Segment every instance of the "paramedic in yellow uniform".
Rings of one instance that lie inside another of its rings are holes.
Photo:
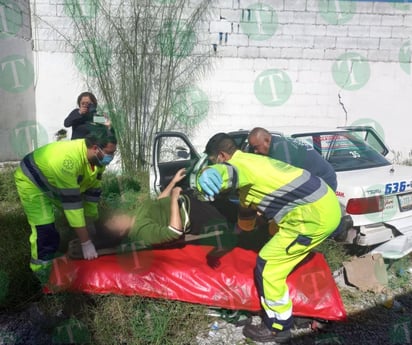
[[[113,133],[104,128],[96,130],[84,139],[79,139],[71,141],[57,141],[38,148],[24,157],[15,173],[15,181],[20,199],[31,228],[30,242],[31,246],[31,258],[30,267],[35,272],[47,267],[57,252],[60,240],[60,236],[55,226],[55,216],[53,210],[55,206],[62,209],[69,224],[76,232],[82,244],[83,256],[88,259],[93,259],[97,257],[97,253],[93,244],[90,240],[86,225],[86,219],[95,220],[98,216],[98,203],[101,191],[101,178],[106,166],[111,161],[116,150],[117,142]]]
[[[272,219],[278,224],[279,230],[260,250],[255,269],[255,280],[263,311],[262,316],[263,322],[258,325],[249,324],[244,327],[243,334],[254,341],[265,342],[289,342],[291,335],[290,330],[293,324],[292,311],[292,302],[286,282],[286,278],[296,265],[300,262],[318,245],[334,231],[339,223],[341,215],[340,206],[333,190],[321,179],[300,168],[292,166],[284,162],[267,157],[243,152],[237,149],[235,142],[226,133],[219,133],[211,138],[206,147],[206,152],[211,162],[216,163],[201,171],[197,180],[198,190],[211,197],[223,191],[237,190],[241,206],[262,213],[268,220]]]

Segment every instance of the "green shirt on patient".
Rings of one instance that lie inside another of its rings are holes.
[[[175,240],[181,237],[183,233],[175,230],[169,227],[170,219],[170,205],[171,201],[170,197],[165,197],[160,199],[154,199],[145,200],[144,203],[139,206],[134,213],[136,217],[135,222],[128,235],[130,241],[135,241],[148,246],[150,245],[159,244]],[[181,211],[181,216],[184,217],[182,210]]]

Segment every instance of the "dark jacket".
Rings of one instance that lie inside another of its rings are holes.
[[[74,109],[66,118],[64,121],[64,126],[67,128],[72,127],[72,134],[71,139],[85,138],[86,135],[89,134],[93,118],[91,114],[83,114],[83,115],[79,113],[79,109]]]
[[[335,191],[337,187],[337,179],[336,174],[331,164],[322,157],[316,150],[300,141],[292,138],[282,138],[276,141],[274,141],[272,137],[271,147],[268,155],[272,158],[280,160],[297,167],[307,170],[312,174],[321,178]]]

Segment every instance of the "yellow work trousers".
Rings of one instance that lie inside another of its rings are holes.
[[[263,312],[263,320],[267,327],[275,332],[286,330],[291,328],[293,324],[292,311],[292,301],[290,297],[286,279],[289,274],[310,252],[314,248],[327,238],[338,226],[341,216],[340,206],[333,191],[328,188],[328,193],[323,197],[315,202],[296,207],[283,218],[279,224],[279,230],[264,246],[259,253],[255,270],[255,279]]]

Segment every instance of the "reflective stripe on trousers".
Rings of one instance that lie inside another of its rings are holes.
[[[279,230],[260,251],[255,270],[255,279],[263,312],[263,320],[267,327],[276,331],[291,329],[293,323],[292,314],[292,302],[290,298],[286,279],[289,274],[310,252],[333,232],[339,223],[341,213],[339,204],[333,192],[330,188],[328,194],[316,202],[297,207],[284,217],[279,225]]]
[[[35,271],[43,267],[43,261],[46,262],[52,259],[55,255],[59,246],[60,237],[54,225],[55,218],[54,213],[54,206],[52,201],[44,192],[39,189],[30,181],[24,176],[20,178],[19,171],[16,171],[16,187],[25,213],[31,228],[30,243],[32,260],[30,264],[31,269]]]

